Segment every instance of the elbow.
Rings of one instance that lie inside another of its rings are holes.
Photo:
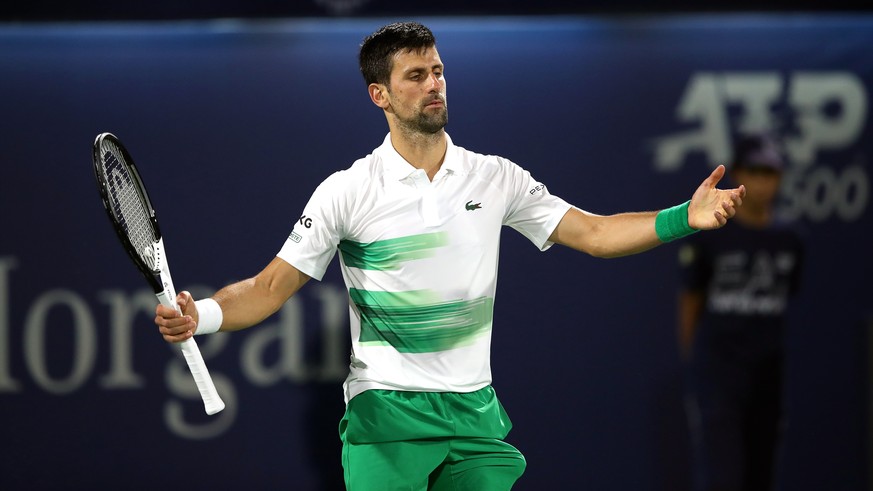
[[[616,257],[620,257],[613,250],[596,240],[594,240],[590,237],[586,237],[585,241],[581,239],[569,241],[564,241],[556,240],[555,242],[591,256],[595,258],[607,259]]]
[[[606,234],[599,223],[585,233],[575,237],[574,244],[574,248],[595,258],[606,259],[618,257],[622,254],[617,254],[615,248],[609,245]]]
[[[252,279],[256,291],[269,310],[269,315],[278,311],[287,300],[292,296],[308,281],[309,277],[303,273],[277,258],[266,268]]]
[[[601,259],[610,259],[620,257],[623,255],[617,253],[613,250],[609,248],[603,246],[599,244],[589,246],[586,250],[582,251],[593,257]]]
[[[261,299],[263,307],[260,311],[261,320],[264,320],[279,310],[288,298],[282,294],[281,289],[277,282],[259,275],[251,279],[253,285],[253,289],[258,292],[258,298]]]
[[[594,230],[591,233],[585,236],[584,240],[579,240],[574,248],[593,257],[601,259],[608,259],[619,258],[638,253],[648,248],[646,247],[636,247],[632,242],[628,242],[611,237],[600,230]]]

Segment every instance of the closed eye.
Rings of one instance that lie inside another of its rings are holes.
[[[425,70],[411,70],[407,75],[407,79],[414,81],[418,81],[426,77]],[[441,79],[443,76],[443,70],[441,66],[437,66],[431,71],[436,78]]]

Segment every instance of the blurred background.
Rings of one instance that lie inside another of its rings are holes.
[[[763,129],[780,135],[788,161],[777,211],[803,231],[808,253],[802,289],[792,307],[786,344],[788,424],[778,472],[780,489],[795,491],[859,491],[871,489],[871,330],[873,326],[870,181],[873,146],[869,99],[873,89],[873,13],[842,2],[672,2],[454,1],[417,5],[396,0],[207,1],[167,2],[8,2],[0,8],[0,467],[0,490],[87,489],[343,489],[337,426],[343,410],[341,385],[348,360],[347,301],[337,264],[257,329],[197,339],[228,409],[206,417],[182,359],[158,335],[152,321],[155,299],[120,248],[100,203],[91,168],[91,143],[100,131],[116,133],[135,157],[160,217],[176,287],[201,296],[259,271],[278,251],[318,182],[379,146],[387,130],[383,115],[369,101],[356,64],[360,40],[386,22],[415,19],[432,27],[445,65],[451,119],[447,129],[458,146],[507,157],[529,170],[554,193],[595,214],[661,208],[685,201],[711,169],[729,159],[729,141],[736,132]],[[690,489],[689,439],[683,406],[681,363],[676,346],[677,242],[629,259],[598,260],[558,247],[541,254],[515,231],[505,231],[495,317],[493,355],[494,386],[516,426],[507,438],[527,456],[528,468],[516,490],[684,491]]]

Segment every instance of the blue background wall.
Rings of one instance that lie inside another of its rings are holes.
[[[311,283],[275,317],[252,331],[197,339],[228,408],[214,417],[205,416],[184,364],[152,326],[154,299],[120,249],[101,208],[90,165],[90,144],[98,133],[109,130],[122,138],[138,162],[159,213],[176,286],[200,296],[259,271],[277,252],[317,183],[378,145],[387,130],[383,115],[369,101],[356,66],[357,47],[364,36],[391,19],[0,25],[0,489],[163,488],[333,489],[341,475],[336,425],[343,411],[341,387],[348,345],[345,299],[337,265],[322,283]],[[554,193],[589,211],[600,213],[659,208],[684,201],[726,152],[731,131],[768,126],[784,135],[790,163],[780,211],[805,227],[809,252],[806,282],[793,311],[788,344],[790,421],[780,477],[786,490],[862,490],[868,485],[867,334],[871,320],[871,136],[869,97],[873,90],[873,16],[786,15],[659,17],[428,18],[447,70],[451,134],[457,144],[484,153],[498,153],[526,167]],[[688,455],[675,339],[676,244],[640,256],[600,261],[558,247],[541,254],[511,229],[504,234],[493,349],[494,384],[516,425],[509,438],[528,458],[528,470],[517,489],[680,490],[688,487]]]

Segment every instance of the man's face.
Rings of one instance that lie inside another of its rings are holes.
[[[767,207],[771,206],[778,194],[781,182],[782,173],[777,170],[766,168],[751,168],[741,167],[733,170],[733,178],[736,182],[741,183],[746,187],[747,192],[744,201],[744,206],[755,207]]]
[[[447,122],[446,85],[443,75],[443,65],[435,46],[421,50],[401,51],[394,55],[390,83],[387,89],[389,109],[401,126],[420,133],[433,134],[443,129]]]

